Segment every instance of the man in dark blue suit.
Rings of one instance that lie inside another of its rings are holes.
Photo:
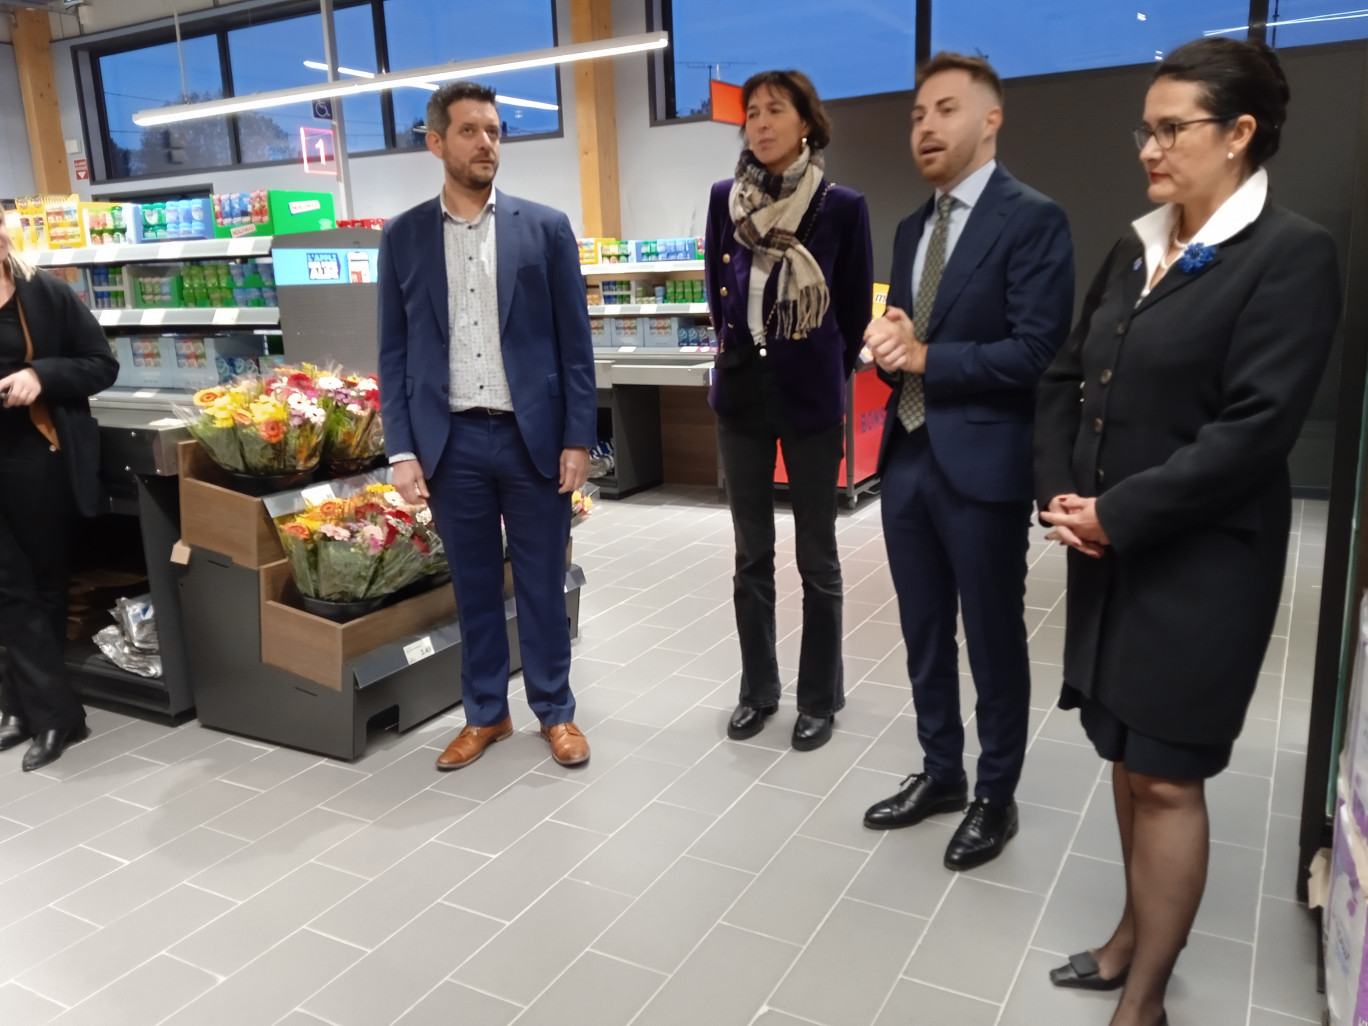
[[[510,663],[504,610],[502,521],[512,568],[526,695],[557,762],[574,766],[589,759],[588,743],[573,722],[576,703],[569,684],[570,636],[563,595],[571,494],[588,476],[588,448],[596,441],[597,409],[590,327],[576,240],[564,213],[493,190],[502,130],[492,89],[456,81],[435,92],[427,109],[427,146],[446,168],[442,193],[396,218],[385,227],[379,258],[380,309],[379,360],[382,409],[394,484],[408,502],[429,501],[450,561],[458,605],[463,652],[462,681],[466,726],[437,761],[438,769],[457,769],[478,759],[490,744],[512,735],[507,695]]]
[[[957,604],[962,614],[977,698],[975,713],[981,747],[973,802],[946,850],[946,867],[966,870],[996,857],[1019,827],[1014,796],[1026,749],[1030,682],[1024,598],[1032,486],[1032,422],[1037,382],[1067,335],[1073,302],[1074,262],[1066,217],[1058,205],[1012,178],[996,161],[996,138],[1003,119],[1001,81],[984,59],[940,53],[919,70],[911,140],[916,165],[937,192],[923,208],[902,222],[896,233],[888,313],[870,325],[866,339],[882,373],[892,386],[880,460],[882,521],[906,647],[924,765],[898,794],[869,808],[864,824],[877,830],[911,825],[936,812],[959,812],[967,803],[956,635]]]

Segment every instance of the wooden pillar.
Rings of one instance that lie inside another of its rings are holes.
[[[621,233],[621,223],[614,76],[612,59],[602,58],[574,63],[576,123],[579,143],[579,161],[585,236],[619,238]],[[577,43],[612,37],[611,0],[571,0],[571,21],[572,41]]]
[[[70,194],[71,186],[50,46],[52,40],[48,12],[34,9],[18,9],[14,13],[13,43],[33,165],[36,190],[43,194]]]

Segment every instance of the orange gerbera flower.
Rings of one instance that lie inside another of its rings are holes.
[[[280,442],[284,436],[284,425],[278,420],[265,420],[258,425],[258,432],[261,438],[267,442],[272,444]]]
[[[252,417],[248,411],[241,409],[233,409],[232,415],[235,422],[240,425],[249,426],[252,424]]]
[[[283,528],[284,532],[303,540],[308,540],[311,536],[311,532],[308,527],[301,523],[295,522],[287,525]]]
[[[210,406],[224,395],[222,390],[215,388],[208,388],[197,391],[194,395],[192,400],[197,407],[206,407]]]
[[[336,499],[327,499],[320,504],[317,511],[319,516],[323,517],[330,520],[341,519],[347,514],[347,505],[344,501]]]

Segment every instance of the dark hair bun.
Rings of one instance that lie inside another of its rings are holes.
[[[1245,113],[1254,118],[1257,126],[1247,154],[1252,167],[1257,168],[1278,151],[1290,96],[1290,88],[1277,53],[1264,43],[1209,36],[1184,45],[1166,57],[1156,70],[1154,78],[1170,78],[1198,83],[1202,89],[1203,106],[1211,115],[1232,122]]]

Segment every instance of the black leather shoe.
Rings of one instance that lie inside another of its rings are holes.
[[[1129,973],[1129,965],[1114,977],[1105,978],[1100,975],[1100,969],[1092,953],[1087,951],[1071,955],[1066,964],[1051,970],[1049,975],[1052,984],[1058,987],[1102,991],[1114,990],[1124,986]]]
[[[763,729],[765,719],[776,712],[777,705],[757,707],[740,702],[734,711],[729,721],[727,732],[730,738],[736,740],[744,740],[754,736]]]
[[[944,865],[951,870],[967,870],[981,865],[997,857],[1019,828],[1018,810],[1015,801],[1003,805],[977,798],[970,806],[964,819],[947,847]]]
[[[4,714],[0,716],[0,752],[8,750],[17,746],[32,736],[17,715]]]
[[[46,731],[36,736],[23,758],[22,770],[27,772],[39,769],[57,760],[67,747],[84,740],[90,736],[89,728],[83,724],[77,728],[59,729]]]
[[[832,736],[834,716],[815,716],[800,712],[793,728],[791,744],[796,751],[810,751],[823,746]]]
[[[937,782],[928,773],[918,773],[903,779],[904,788],[894,796],[876,803],[867,810],[864,817],[864,826],[874,829],[892,829],[915,825],[930,815],[942,812],[960,812],[968,802],[967,780],[963,775],[955,785],[945,785]]]

